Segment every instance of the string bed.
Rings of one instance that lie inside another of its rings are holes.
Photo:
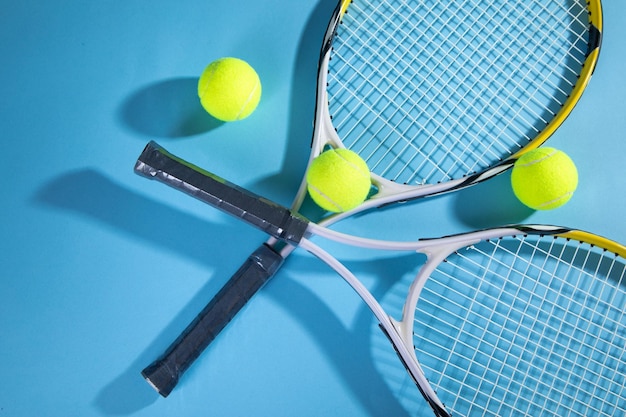
[[[623,414],[626,409],[626,331],[626,280],[624,259],[585,243],[547,236],[520,236],[483,242],[452,255],[434,271],[421,293],[415,317],[415,338],[416,354],[433,386],[454,415],[509,416],[513,411],[534,416],[611,416]]]
[[[329,65],[328,82],[329,109],[334,125],[345,145],[362,155],[374,173],[393,181],[410,184],[432,184],[460,178],[483,170],[510,156],[533,140],[552,120],[568,99],[580,74],[587,52],[589,16],[583,1],[441,1],[412,1],[404,0],[374,1],[354,0],[338,29]]]

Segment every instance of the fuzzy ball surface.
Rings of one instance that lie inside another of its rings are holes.
[[[256,108],[260,101],[262,90],[260,79],[256,71],[246,62],[237,58],[227,57],[216,60],[207,66],[199,79],[198,86],[198,95],[204,109],[215,118],[227,122],[241,120],[249,116]]]
[[[343,212],[354,208],[361,204],[367,197],[371,187],[370,172],[366,162],[356,153],[347,149],[331,149],[324,152],[312,161],[307,173],[307,186],[309,194],[316,204],[329,212]]]
[[[549,210],[562,206],[570,200],[578,184],[578,173],[575,165],[571,158],[562,151],[548,147],[540,147],[524,154],[516,161],[511,174],[511,181],[513,190],[518,199],[527,206],[536,210]]]

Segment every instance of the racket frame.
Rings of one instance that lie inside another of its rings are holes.
[[[373,208],[377,208],[398,202],[404,202],[423,197],[435,196],[458,190],[490,179],[504,172],[513,166],[516,160],[524,154],[542,145],[565,121],[581,98],[597,66],[602,41],[603,19],[600,0],[589,0],[587,4],[589,15],[589,37],[587,54],[579,76],[570,95],[558,112],[541,132],[526,145],[503,160],[483,171],[460,178],[438,183],[430,184],[409,185],[395,182],[371,172],[371,181],[377,191],[358,207],[341,213],[332,214],[319,222],[328,225],[344,218]],[[328,83],[328,70],[333,40],[343,16],[349,9],[350,0],[342,0],[338,5],[334,12],[326,34],[318,68],[318,83],[315,112],[315,120],[310,155],[306,171],[313,160],[322,153],[327,146],[335,148],[346,148],[333,125],[329,107],[328,91],[325,87]],[[296,211],[301,205],[307,194],[306,176],[304,175],[292,207]]]
[[[296,244],[314,254],[341,275],[370,308],[414,382],[436,415],[441,417],[450,415],[429,382],[416,356],[413,335],[413,326],[416,308],[422,290],[435,269],[454,252],[484,240],[499,239],[504,236],[529,235],[552,236],[587,243],[626,259],[626,247],[620,244],[587,232],[560,227],[541,225],[512,226],[453,235],[435,239],[422,239],[412,242],[397,242],[363,238],[337,232],[308,221],[295,212],[291,214],[301,223],[297,230],[305,230],[294,240],[295,234],[285,228],[285,213],[291,210],[260,197],[217,176],[172,156],[160,148],[150,145],[137,163],[140,173],[183,191],[272,235],[276,239],[292,244]],[[314,234],[338,242],[364,248],[395,251],[413,251],[425,254],[428,258],[410,285],[399,321],[389,316],[369,291],[343,264],[308,239]],[[259,221],[259,213],[276,212],[276,215],[266,216],[265,221]],[[164,173],[161,168],[167,168],[170,173]],[[246,194],[244,199],[240,194]]]
[[[447,193],[479,183],[496,176],[509,169],[522,154],[539,146],[548,139],[565,120],[579,100],[595,69],[601,44],[603,24],[600,0],[590,0],[588,4],[589,16],[589,50],[579,78],[576,83],[570,96],[557,114],[543,131],[523,148],[485,171],[469,175],[463,178],[435,184],[409,185],[392,182],[371,172],[371,181],[376,190],[363,204],[352,210],[328,216],[317,223],[327,227],[340,220],[355,214],[394,203]],[[326,87],[328,79],[328,66],[334,37],[344,15],[348,11],[351,0],[339,0],[331,18],[325,34],[318,67],[318,86],[316,95],[315,118],[311,147],[311,153],[306,166],[328,146],[335,148],[345,147],[332,124],[328,102],[328,93]],[[166,396],[171,392],[180,377],[208,343],[196,343],[198,352],[193,352],[186,361],[180,362],[173,353],[177,349],[182,349],[176,346],[179,339],[193,331],[194,337],[202,337],[199,329],[194,329],[195,320],[183,332],[179,338],[152,364],[141,373],[161,395]],[[280,257],[270,256],[265,260],[252,254],[246,261],[248,268],[240,268],[231,279],[242,282],[246,280],[245,273],[256,279],[263,276],[263,284],[279,269],[282,262],[295,248],[296,241],[272,237],[264,245],[271,248]],[[292,206],[293,211],[297,211],[307,196],[306,178],[303,178]],[[219,332],[237,313],[238,310],[230,310],[213,332]],[[221,314],[216,311],[209,313],[205,308],[201,314]],[[238,297],[245,297],[245,302],[251,295],[240,293]],[[156,363],[160,363],[164,372],[157,371]],[[262,284],[254,288],[256,292],[261,288]],[[233,291],[228,297],[236,298]]]
[[[366,303],[377,319],[383,331],[389,339],[406,369],[420,391],[437,416],[446,416],[450,415],[430,384],[416,357],[413,339],[413,327],[416,307],[422,290],[434,270],[452,253],[462,248],[474,245],[481,241],[509,236],[534,234],[543,236],[552,235],[571,240],[585,242],[616,254],[626,259],[626,247],[601,237],[586,232],[559,227],[538,225],[516,226],[459,234],[436,239],[423,239],[413,242],[384,241],[347,235],[310,222],[297,213],[254,194],[215,175],[173,156],[155,144],[149,144],[137,163],[137,171],[148,178],[153,178],[195,197],[270,234],[275,238],[288,244],[302,247],[315,255],[338,272]],[[425,254],[428,258],[410,285],[399,321],[389,316],[363,284],[340,262],[308,239],[314,234],[338,242],[364,248],[395,251],[413,251]],[[293,218],[298,226],[293,226]]]
[[[603,237],[585,231],[550,225],[512,225],[500,228],[495,228],[457,234],[434,239],[423,239],[413,242],[390,242],[361,238],[313,226],[312,233],[318,232],[325,238],[359,247],[388,250],[412,250],[427,255],[427,260],[420,268],[408,289],[399,322],[389,316],[378,302],[355,276],[337,260],[318,246],[314,245],[305,237],[300,246],[322,260],[340,275],[358,294],[368,306],[378,320],[381,328],[392,344],[405,367],[436,416],[447,416],[451,415],[434,390],[419,363],[414,344],[414,329],[415,313],[422,290],[438,266],[454,253],[484,241],[533,235],[541,237],[550,236],[570,242],[577,242],[587,244],[592,252],[593,247],[600,248],[602,253],[608,258],[614,257],[617,262],[622,264],[621,283],[626,285],[623,267],[626,257],[626,246]],[[616,266],[615,262],[611,260],[611,267]]]

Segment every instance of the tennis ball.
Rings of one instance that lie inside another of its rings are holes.
[[[569,201],[577,187],[578,181],[578,175],[576,167],[570,157],[563,152],[554,148],[542,147],[525,153],[516,161],[511,174],[511,182],[514,193],[522,203],[535,210],[550,210],[561,206]]]
[[[260,100],[262,88],[258,74],[247,62],[237,58],[226,57],[216,60],[207,66],[199,79],[198,86],[198,95],[205,110],[214,117],[223,121],[232,121],[241,120],[249,116],[256,108]]]
[[[341,148],[327,150],[313,160],[306,175],[308,192],[315,203],[326,210],[333,212],[341,212],[349,210],[359,205],[366,199],[371,187],[370,171],[365,161],[357,154],[350,150]]]

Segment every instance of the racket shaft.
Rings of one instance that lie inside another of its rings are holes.
[[[135,166],[135,172],[148,178],[157,180],[188,194],[252,225],[274,237],[287,243],[297,246],[307,229],[308,221],[284,207],[260,197],[215,175],[172,155],[159,145],[152,141],[144,149]]]
[[[183,374],[204,350],[209,345],[255,293],[260,290],[281,266],[284,258],[267,245],[261,245],[246,261],[227,283],[169,347],[162,356],[143,370],[142,375],[162,396],[167,397]]]

